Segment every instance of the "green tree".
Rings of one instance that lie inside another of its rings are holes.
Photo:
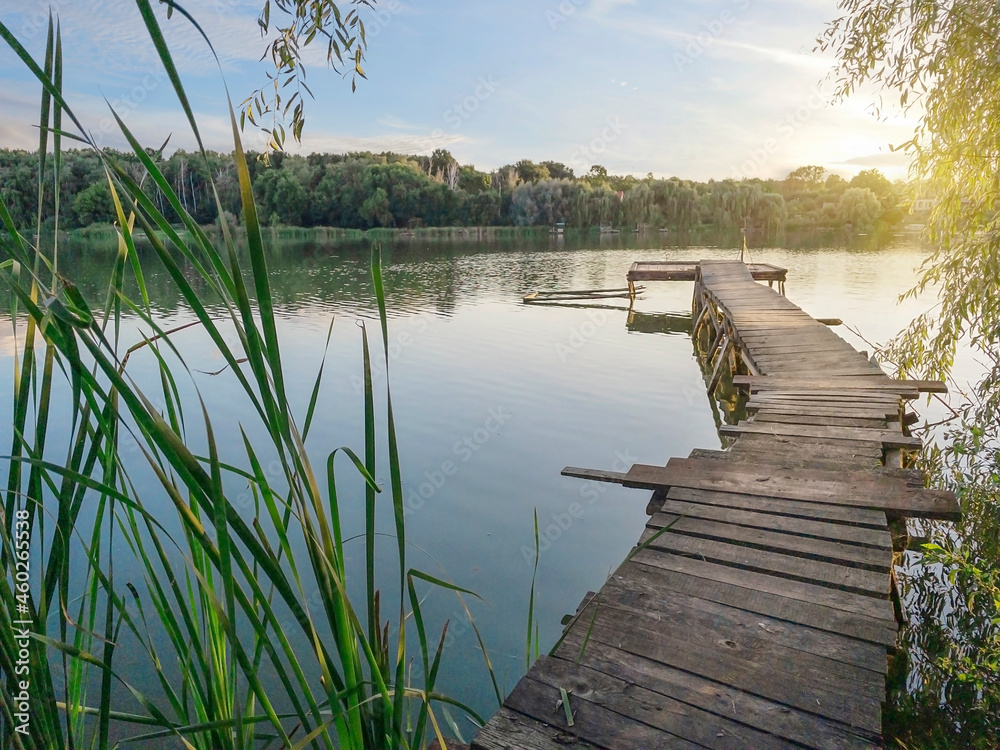
[[[906,375],[940,377],[950,373],[959,341],[966,341],[986,370],[968,401],[957,409],[958,422],[939,453],[929,455],[929,463],[960,494],[966,516],[957,528],[932,534],[938,549],[930,549],[930,565],[922,567],[930,584],[914,593],[921,600],[950,583],[947,603],[908,637],[917,638],[917,680],[924,689],[905,693],[903,703],[915,704],[897,729],[908,747],[994,748],[1000,744],[1000,552],[1000,489],[997,482],[1000,441],[1000,255],[1000,107],[1000,57],[995,52],[1000,33],[1000,5],[990,0],[914,2],[907,0],[841,0],[843,16],[832,22],[817,44],[836,53],[841,95],[848,96],[867,83],[892,94],[902,110],[918,105],[919,122],[911,140],[898,146],[911,156],[910,180],[921,187],[921,196],[936,196],[925,231],[931,250],[911,296],[932,290],[939,303],[915,319],[884,353]],[[912,718],[929,715],[927,724]],[[963,691],[970,703],[959,702]]]
[[[79,226],[86,226],[96,223],[110,223],[115,220],[116,212],[110,190],[106,181],[100,181],[92,184],[77,194],[72,203],[72,210],[73,216]]]
[[[283,224],[291,226],[301,226],[308,209],[309,195],[305,188],[289,169],[271,169],[263,172],[255,184],[258,195],[261,216],[276,217]]]
[[[860,187],[870,189],[883,204],[885,208],[891,207],[885,203],[891,199],[894,206],[894,185],[877,169],[868,169],[860,172],[849,183],[850,187]]]
[[[360,214],[371,226],[390,226],[393,222],[393,216],[389,209],[389,201],[387,193],[383,188],[379,187],[365,200],[361,207]]]
[[[458,187],[468,193],[477,193],[485,191],[490,188],[491,180],[490,175],[486,173],[477,171],[473,166],[464,166],[461,169],[458,179]]]
[[[754,213],[754,223],[762,227],[769,235],[781,230],[787,217],[787,208],[783,196],[777,193],[764,193],[756,206]]]
[[[814,191],[819,189],[821,185],[826,171],[823,167],[813,165],[800,167],[790,173],[785,180],[786,184],[791,191],[800,191],[805,190]]]
[[[551,175],[546,167],[540,164],[536,164],[529,160],[520,160],[515,166],[518,174],[522,182],[527,183],[533,183],[550,179]]]
[[[560,162],[550,161],[543,161],[539,164],[546,169],[552,179],[562,180],[563,179],[570,180],[574,179],[574,170],[568,167],[564,164]]]
[[[1000,36],[1000,5],[986,0],[934,3],[912,3],[905,0],[842,0],[843,16],[833,22],[819,40],[819,48],[837,53],[842,93],[845,97],[867,82],[894,93],[903,109],[918,101],[922,112],[913,140],[898,146],[912,156],[911,179],[922,185],[923,193],[937,196],[926,233],[933,249],[915,293],[935,288],[941,304],[934,314],[917,317],[897,348],[903,369],[928,376],[944,376],[950,369],[958,340],[966,333],[991,366],[988,395],[996,412],[1000,410],[1000,358],[996,357],[1000,319],[1000,273],[995,260],[1000,256],[1000,219],[995,208],[1000,204],[1000,109],[1000,56],[990,51]]]
[[[838,219],[844,223],[853,225],[854,229],[867,231],[873,228],[882,211],[882,206],[875,194],[868,188],[852,187],[845,191],[841,197],[838,206]]]

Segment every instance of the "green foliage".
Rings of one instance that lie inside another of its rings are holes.
[[[304,98],[314,96],[306,83],[306,70],[303,57],[306,48],[318,40],[326,44],[326,61],[335,72],[350,72],[353,91],[356,87],[358,77],[366,78],[362,64],[366,47],[365,26],[358,7],[373,7],[375,0],[349,0],[350,9],[344,14],[332,0],[265,0],[258,21],[263,36],[275,34],[264,56],[270,58],[274,70],[267,74],[269,83],[253,92],[241,105],[240,118],[241,127],[247,120],[269,135],[269,147],[280,151],[284,145],[286,134],[283,122],[289,122],[294,140],[300,141],[305,122]],[[271,116],[271,124],[257,123],[267,115]],[[279,19],[272,18],[272,8]]]
[[[882,212],[882,206],[875,194],[869,188],[859,187],[851,187],[842,194],[837,207],[838,217],[846,224],[850,224],[857,230],[867,231],[873,228],[876,221]]]
[[[72,203],[72,214],[79,226],[86,226],[98,223],[108,224],[113,222],[116,217],[114,202],[107,182],[96,182],[76,195]]]
[[[894,186],[878,169],[863,170],[850,181],[849,185],[853,188],[868,188],[878,198],[880,202],[885,203],[893,199]]]
[[[390,571],[395,595],[384,598],[376,587],[374,555],[377,484],[376,419],[367,332],[362,329],[364,373],[364,451],[336,448],[318,468],[305,448],[322,385],[322,363],[303,414],[293,413],[294,395],[288,391],[249,161],[242,149],[235,112],[229,109],[235,144],[232,167],[246,239],[241,249],[234,242],[206,151],[184,156],[176,186],[186,191],[195,172],[206,179],[224,235],[220,246],[212,242],[189,209],[153,151],[142,147],[120,119],[117,125],[132,147],[130,161],[96,146],[61,96],[61,37],[50,22],[45,58],[37,64],[1,21],[0,36],[43,86],[35,192],[39,226],[51,199],[54,217],[59,217],[63,120],[70,121],[100,166],[114,206],[117,247],[104,298],[92,304],[59,268],[59,233],[30,242],[16,226],[5,200],[0,202],[0,273],[17,341],[17,361],[0,520],[0,607],[32,622],[28,651],[31,686],[30,733],[17,732],[10,697],[18,694],[15,666],[23,647],[8,619],[0,625],[0,740],[5,748],[110,747],[118,734],[134,745],[229,750],[270,746],[305,748],[421,748],[430,733],[441,739],[436,712],[451,700],[434,692],[447,627],[432,641],[419,606],[429,590],[463,591],[407,565],[402,491],[390,392],[385,393],[384,443],[388,450],[386,492],[398,554]],[[183,329],[165,330],[146,293],[146,278],[135,249],[139,236],[147,242],[175,292],[206,336],[224,360],[233,398],[245,400],[239,445],[218,445],[214,421],[176,339]],[[349,567],[341,525],[342,494],[335,469],[354,472],[364,484],[365,529],[364,602],[358,609],[346,592]],[[199,143],[200,136],[150,0],[135,1]],[[371,265],[384,347],[378,356],[389,364],[387,316],[377,247]],[[32,577],[23,581],[13,539],[30,541]],[[154,687],[147,695],[129,679],[136,673]],[[133,356],[145,358],[146,377],[128,366]],[[167,205],[184,229],[176,229],[158,203]],[[219,452],[239,456],[240,466],[224,461]],[[412,681],[409,670],[415,660],[422,676]],[[139,493],[140,475],[155,487]],[[232,490],[244,486],[249,506]]]
[[[844,0],[840,6],[844,15],[831,24],[819,42],[821,48],[834,51],[839,58],[840,94],[849,95],[866,81],[897,94],[900,107],[907,108],[919,101],[922,114],[913,140],[898,145],[913,156],[911,175],[923,194],[936,196],[926,235],[933,249],[914,294],[934,288],[941,304],[933,313],[916,318],[894,349],[903,371],[937,378],[949,372],[957,342],[965,334],[993,370],[989,382],[1000,383],[1000,360],[996,355],[1000,325],[1000,277],[995,260],[1000,256],[1000,183],[996,180],[1000,165],[1000,57],[983,51],[1000,36],[1000,5],[982,0],[958,3],[912,3],[901,0]],[[996,392],[980,394],[1000,406]]]
[[[448,151],[441,148],[428,157],[390,153],[311,154],[303,157],[282,152],[272,153],[267,164],[252,158],[247,168],[266,224],[292,227],[330,227],[367,230],[376,227],[521,226],[548,225],[565,220],[570,227],[587,228],[605,223],[633,227],[638,224],[688,231],[707,224],[720,229],[758,228],[773,237],[787,226],[839,227],[843,221],[834,209],[849,184],[835,174],[805,190],[800,180],[769,181],[753,180],[692,181],[594,173],[575,179],[572,170],[557,162],[522,161],[488,174],[458,163]],[[193,154],[179,149],[165,158],[152,155],[184,209],[202,226],[217,223],[216,191],[223,210],[239,216],[240,201],[234,156],[207,151]],[[88,192],[79,207],[62,217],[61,226],[72,228],[108,221],[109,199],[101,163],[90,151],[63,151],[63,201],[73,208],[80,193]],[[16,225],[25,228],[34,221],[35,203],[26,198],[36,177],[37,156],[23,152],[0,150],[0,182]],[[880,220],[893,225],[906,218],[897,198],[899,190],[873,169],[854,178],[882,188]],[[156,182],[146,180],[141,188],[172,224],[181,220]],[[132,153],[114,154],[133,174],[141,175],[143,167]],[[46,196],[44,220],[52,217],[52,196]],[[562,177],[540,178],[545,173]]]
[[[813,165],[800,167],[790,173],[785,180],[787,188],[792,191],[807,190],[817,190],[822,183],[826,170],[822,167]]]
[[[1000,744],[1000,467],[997,450],[1000,445],[1000,425],[985,404],[970,402],[956,410],[939,446],[927,451],[920,465],[932,475],[937,486],[957,492],[964,514],[959,524],[931,523],[924,531],[929,541],[921,546],[922,558],[905,567],[901,579],[904,598],[915,603],[910,625],[901,635],[900,663],[886,718],[886,735],[899,741],[901,747],[940,748],[956,747],[991,750]]]
[[[551,179],[552,176],[547,167],[540,164],[536,164],[529,160],[521,160],[514,166],[521,181],[525,183],[536,183],[542,181]]]
[[[951,371],[958,343],[967,342],[985,372],[955,411],[956,420],[929,462],[938,471],[940,482],[959,491],[966,519],[954,529],[932,528],[928,565],[918,567],[908,585],[932,601],[947,593],[947,601],[914,631],[912,652],[928,655],[913,666],[919,686],[903,695],[904,713],[899,731],[908,747],[994,747],[1000,744],[1000,687],[996,679],[1000,648],[1000,608],[998,604],[1000,513],[997,415],[1000,411],[1000,187],[1000,168],[1000,57],[989,52],[1000,37],[1000,5],[982,0],[957,3],[913,3],[902,0],[841,0],[841,15],[818,41],[819,48],[835,52],[839,62],[839,93],[847,97],[864,84],[873,84],[894,95],[903,110],[919,105],[919,123],[911,140],[899,146],[912,156],[911,179],[920,190],[914,197],[935,196],[925,235],[932,249],[911,297],[931,290],[939,301],[884,348],[884,356],[910,377],[945,377]],[[934,576],[941,569],[945,586]]]

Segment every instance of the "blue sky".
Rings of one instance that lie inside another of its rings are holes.
[[[325,50],[309,51],[308,80],[317,99],[307,102],[307,121],[301,151],[393,150],[419,154],[445,146],[461,161],[488,170],[522,159],[563,161],[579,174],[599,163],[612,172],[700,179],[735,177],[781,177],[802,164],[818,164],[846,176],[876,166],[892,178],[905,176],[905,160],[888,148],[913,136],[914,116],[891,111],[878,119],[869,112],[874,93],[864,92],[846,102],[832,103],[831,59],[813,53],[814,39],[837,14],[836,0],[719,0],[671,2],[636,0],[379,0],[376,11],[364,10],[369,36],[365,80],[352,95],[349,82],[325,67]],[[43,52],[46,9],[51,5],[62,21],[68,98],[87,127],[100,132],[111,101],[144,143],[157,146],[172,132],[172,147],[193,146],[167,80],[160,73],[137,11],[129,0],[52,0],[0,0],[0,18],[36,54]],[[236,104],[265,81],[266,64],[258,61],[266,47],[255,22],[263,0],[205,0],[185,5],[204,26],[221,56],[225,78]],[[209,147],[227,151],[233,147],[220,75],[202,42],[177,15],[163,23]],[[39,90],[10,50],[0,49],[0,147],[31,148],[38,139],[33,127]],[[259,135],[247,132],[247,147],[261,147]],[[103,142],[120,147],[124,142],[109,131]]]

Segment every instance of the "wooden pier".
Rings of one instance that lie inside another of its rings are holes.
[[[664,260],[662,261],[641,261],[633,263],[628,272],[626,277],[634,299],[634,285],[636,281],[695,281],[699,266],[697,262]],[[767,281],[771,288],[777,282],[779,291],[783,294],[788,270],[778,266],[762,263],[746,265],[754,281]]]
[[[901,453],[920,447],[905,431],[905,401],[941,384],[892,380],[835,334],[772,289],[754,281],[752,269],[740,262],[702,261],[694,265],[694,338],[703,343],[713,391],[723,370],[737,372],[734,382],[749,390],[751,419],[721,429],[736,441],[727,451],[697,450],[662,467],[638,465],[623,473],[567,468],[563,474],[654,491],[647,508],[650,517],[635,549],[596,594],[588,593],[552,654],[538,659],[472,744],[478,750],[654,749],[879,748],[888,658],[895,645],[899,612],[893,603],[891,523],[906,516],[956,520],[960,512],[953,494],[924,489],[920,473],[901,468]]]

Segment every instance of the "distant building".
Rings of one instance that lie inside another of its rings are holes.
[[[914,201],[913,208],[914,212],[923,212],[930,211],[933,205],[934,200],[931,198],[919,198]]]

